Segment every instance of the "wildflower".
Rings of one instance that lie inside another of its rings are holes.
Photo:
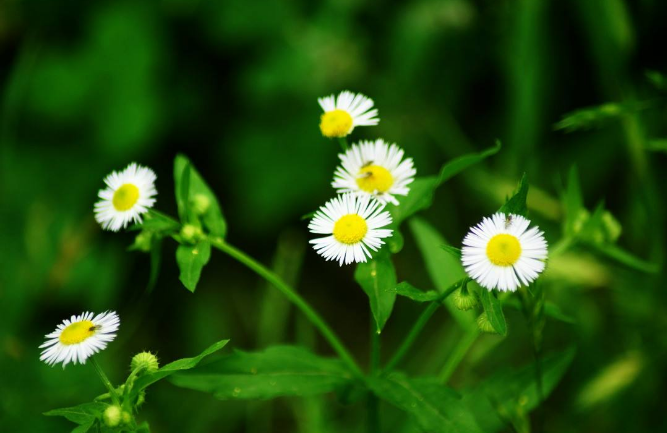
[[[373,105],[373,101],[369,98],[361,94],[355,94],[348,91],[344,91],[339,94],[337,98],[333,95],[317,99],[325,114],[321,115],[320,129],[323,135],[330,138],[339,137],[344,137],[350,134],[356,126],[362,126],[377,125],[379,121],[377,117],[378,109],[372,109]]]
[[[413,166],[412,158],[403,159],[404,151],[395,144],[390,145],[381,139],[374,141],[363,141],[354,145],[343,154],[339,155],[341,162],[334,175],[333,187],[340,193],[352,192],[359,195],[371,195],[384,204],[388,202],[398,205],[395,195],[407,195],[409,191],[408,185],[413,182],[416,171]]]
[[[484,218],[482,222],[471,229],[463,240],[462,257],[462,262],[468,275],[483,287],[490,290],[495,289],[503,291],[514,291],[522,285],[527,285],[534,281],[544,269],[547,256],[547,245],[542,232],[536,226],[528,230],[530,221],[521,216],[511,214],[497,213],[490,218]]]
[[[39,347],[44,348],[39,359],[50,365],[62,362],[64,368],[69,362],[85,364],[87,358],[104,349],[108,343],[114,340],[119,326],[119,316],[114,312],[105,312],[95,316],[90,311],[63,321],[54,332],[46,335],[47,341]]]
[[[314,245],[314,249],[327,260],[338,260],[340,265],[356,262],[364,262],[372,256],[369,250],[377,251],[383,243],[382,238],[386,238],[392,235],[392,229],[380,229],[392,223],[391,215],[387,211],[383,211],[384,205],[369,196],[357,197],[351,194],[345,194],[332,199],[318,210],[309,225],[309,230],[313,233],[327,235],[327,236],[309,241]]]
[[[100,190],[98,195],[101,200],[95,204],[95,217],[105,230],[117,231],[126,227],[131,222],[141,222],[141,214],[145,213],[154,205],[157,192],[154,185],[156,178],[155,173],[149,168],[132,163],[124,170],[120,172],[113,172],[105,178],[106,189]]]

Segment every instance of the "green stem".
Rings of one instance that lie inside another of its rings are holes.
[[[90,358],[92,364],[101,380],[109,391],[112,400],[115,405],[119,405],[119,399],[115,389],[97,361],[95,357]]]
[[[370,360],[370,374],[372,378],[378,375],[380,368],[380,335],[376,329],[377,325],[371,312],[370,321],[370,345],[371,349]],[[380,433],[381,430],[377,396],[371,391],[369,391],[367,405],[368,403],[368,433]]]
[[[349,148],[347,140],[345,137],[339,137],[338,141],[339,141],[341,148],[344,151],[342,152],[346,152],[348,149]]]
[[[446,384],[472,345],[476,340],[480,333],[476,325],[475,327],[468,329],[450,353],[438,377],[439,383]]]
[[[470,280],[467,276],[448,287],[436,300],[432,301],[415,322],[408,335],[394,355],[387,364],[385,368],[385,372],[388,372],[397,366],[402,359],[408,352],[428,321],[445,299],[458,288]]]
[[[284,282],[278,276],[246,254],[225,242],[219,238],[214,238],[210,240],[212,245],[245,265],[274,286],[308,318],[311,322],[321,333],[342,360],[356,377],[363,379],[364,376],[356,362],[333,331],[321,317],[297,292]]]

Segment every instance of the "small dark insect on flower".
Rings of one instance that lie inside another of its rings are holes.
[[[94,325],[90,327],[88,331],[91,332],[96,330],[100,328],[100,326]]]
[[[365,163],[362,165],[362,169],[363,168],[367,167],[373,164],[373,161],[369,161]]]
[[[507,214],[505,218],[505,229],[507,229],[511,226],[513,218],[511,214]]]

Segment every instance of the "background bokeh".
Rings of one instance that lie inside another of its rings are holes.
[[[0,430],[10,432],[65,432],[72,427],[66,420],[41,416],[45,410],[78,404],[104,392],[91,367],[51,368],[39,362],[39,345],[60,320],[83,311],[117,310],[123,320],[119,337],[99,358],[114,382],[124,380],[132,353],[146,349],[157,351],[163,362],[196,354],[216,340],[231,338],[230,347],[252,350],[283,341],[311,345],[321,354],[332,354],[307,323],[246,268],[215,252],[194,295],[179,283],[173,244],[165,245],[159,283],[149,298],[141,297],[148,280],[149,260],[145,254],[127,251],[134,234],[102,232],[91,212],[104,176],[135,161],[153,168],[158,176],[158,209],[176,215],[171,165],[177,152],[185,152],[218,195],[229,224],[229,239],[263,262],[274,263],[333,326],[361,362],[367,362],[368,300],[352,278],[353,268],[325,262],[307,246],[306,222],[299,219],[328,199],[339,145],[320,136],[317,97],[348,89],[370,95],[380,110],[380,126],[355,130],[353,139],[382,137],[405,148],[421,174],[434,174],[449,158],[490,147],[497,137],[504,143],[500,153],[442,186],[424,218],[456,246],[469,227],[499,207],[525,171],[531,184],[529,204],[532,219],[544,229],[551,244],[559,239],[564,210],[559,197],[569,168],[577,164],[588,209],[602,200],[622,225],[621,247],[660,267],[665,260],[665,223],[667,114],[663,81],[646,71],[666,72],[667,3],[659,1],[415,0],[411,2],[271,0],[58,1],[0,0]],[[570,370],[541,410],[543,432],[667,431],[664,409],[667,353],[667,295],[664,273],[641,273],[577,249],[553,261],[544,277],[550,298],[577,323],[547,322],[544,347],[547,352],[574,344],[579,349]],[[164,382],[152,387],[141,416],[157,432],[362,432],[364,405],[342,405],[332,397],[255,402],[226,402]],[[502,366],[526,364],[531,356],[522,315],[509,311],[509,337],[484,336],[477,341],[449,382],[454,387],[473,384]],[[431,322],[405,367],[412,375],[434,374],[459,333],[443,308]],[[394,258],[399,277],[425,289],[433,286],[407,225],[405,249]],[[423,307],[400,298],[382,337],[385,360]],[[553,127],[569,111],[607,103],[619,104],[608,113],[596,111],[587,127],[570,133]],[[404,414],[384,410],[386,431],[399,431]]]

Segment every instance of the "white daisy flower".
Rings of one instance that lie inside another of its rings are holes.
[[[490,290],[495,289],[503,291],[514,291],[522,285],[527,285],[534,281],[544,269],[547,256],[547,244],[542,232],[536,226],[528,230],[530,221],[520,215],[497,213],[490,218],[484,218],[482,222],[470,230],[463,240],[462,257],[462,262],[468,275],[483,287]]]
[[[378,110],[373,108],[373,101],[369,98],[361,94],[355,94],[349,91],[344,91],[339,94],[337,98],[333,94],[327,97],[319,98],[318,101],[325,113],[321,117],[320,128],[323,135],[330,138],[337,137],[344,137],[351,133],[356,126],[362,126],[377,125],[380,119],[377,118]]]
[[[411,158],[403,159],[404,151],[395,144],[388,145],[383,139],[379,139],[374,142],[370,141],[363,141],[354,145],[343,154],[339,154],[342,164],[337,168],[332,185],[340,193],[350,192],[361,195],[372,195],[382,203],[390,202],[395,205],[399,204],[394,195],[407,195],[409,191],[408,185],[413,181],[416,171]]]
[[[149,168],[132,163],[122,172],[113,172],[105,178],[106,189],[100,190],[98,195],[101,200],[95,204],[95,217],[104,229],[116,231],[126,227],[131,222],[141,222],[141,215],[147,212],[154,204],[156,200],[154,197],[157,193],[155,186],[156,174]]]
[[[327,260],[337,260],[341,266],[345,264],[364,262],[371,257],[370,249],[376,252],[384,243],[381,239],[392,236],[392,230],[380,228],[391,224],[392,220],[389,212],[383,211],[384,205],[369,196],[360,197],[350,194],[345,194],[332,199],[319,209],[309,224],[309,229],[312,233],[326,235],[328,236],[311,240],[315,250]]]
[[[114,312],[105,312],[95,316],[90,311],[63,321],[54,332],[46,335],[47,341],[39,347],[44,349],[41,354],[40,359],[49,365],[53,365],[62,362],[63,368],[70,362],[84,364],[89,357],[105,348],[108,342],[114,341],[120,323],[118,315]]]

